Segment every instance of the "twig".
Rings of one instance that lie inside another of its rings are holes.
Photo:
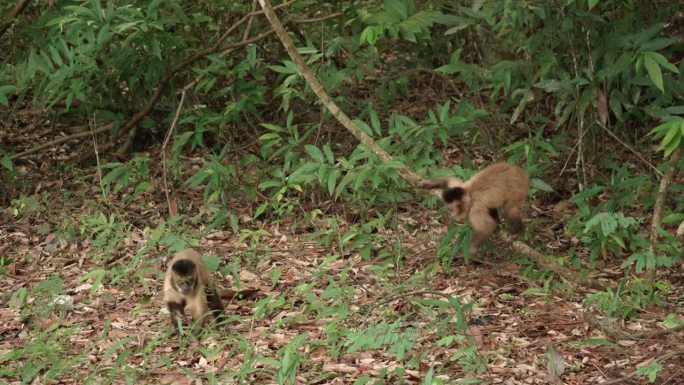
[[[319,17],[310,18],[294,19],[289,21],[288,24],[307,24],[321,22],[319,21],[324,21],[342,16],[344,14],[341,12],[337,12],[331,14]]]
[[[680,349],[678,350],[672,351],[659,357],[657,357],[652,361],[658,362],[662,362],[676,356],[680,355],[684,355],[684,349]],[[625,376],[620,378],[609,381],[602,383],[602,385],[606,385],[619,384],[624,383],[628,379],[633,377],[638,373],[636,369]]]
[[[658,241],[659,237],[659,229],[662,221],[663,211],[667,195],[667,190],[676,170],[681,154],[680,148],[677,148],[670,156],[667,169],[661,180],[657,197],[654,207],[651,226],[649,252],[655,257],[655,245]],[[655,277],[655,269],[646,271],[646,279],[651,282]]]
[[[187,89],[189,88],[190,84],[183,88],[181,93],[181,97],[173,120],[166,134],[164,141],[162,145],[162,162],[163,180],[164,190],[169,212],[169,216],[174,215],[173,210],[171,203],[169,192],[166,163],[166,148],[171,137],[173,132],[175,132],[176,126],[179,119],[180,113],[184,104]]]
[[[254,15],[253,17],[250,17],[248,21],[244,31],[242,40],[246,40],[249,36],[253,23],[254,19]],[[252,13],[257,11],[258,4],[256,0],[254,0],[252,4],[251,14]]]
[[[672,328],[666,329],[659,329],[651,331],[637,333],[631,336],[632,339],[649,339],[658,336],[673,334],[679,332],[684,331],[684,324]]]
[[[548,258],[536,250],[524,243],[517,240],[511,243],[513,247],[520,252],[533,260],[539,265],[546,269],[550,270],[566,280],[581,286],[601,291],[605,291],[607,288],[597,281],[591,278],[579,276],[578,274],[566,268],[548,260]]]
[[[663,177],[663,173],[647,160],[638,152],[628,144],[625,142],[618,136],[605,126],[604,124],[597,120],[597,124],[612,137],[622,145],[629,150],[634,154],[644,163],[652,169],[661,177]]]
[[[0,36],[1,38],[9,28],[12,23],[12,20],[18,16],[27,6],[30,2],[30,0],[21,0],[10,13],[6,21],[0,24]]]
[[[668,329],[660,329],[635,333],[628,333],[616,328],[601,321],[591,314],[587,312],[583,312],[583,317],[588,324],[593,328],[601,331],[607,336],[615,341],[622,340],[644,340],[660,336],[673,334],[684,331],[684,324]]]
[[[583,317],[588,324],[593,328],[598,330],[613,340],[618,341],[616,340],[628,339],[627,335],[622,331],[602,322],[593,315],[588,312],[584,312]]]
[[[665,385],[670,382],[670,381],[676,377],[679,378],[678,376],[682,371],[682,369],[678,369],[674,374],[662,383],[659,385]]]
[[[25,156],[67,141],[84,137],[90,135],[98,134],[106,131],[114,127],[114,122],[111,122],[97,129],[82,132],[70,135],[53,140],[42,144],[19,153],[12,155],[10,158],[14,160],[21,158]]]
[[[451,295],[432,290],[414,290],[416,291],[411,291],[403,293],[398,294],[385,299],[379,302],[377,302],[372,306],[378,307],[402,298],[420,295],[426,294],[430,294],[443,297],[447,299],[452,298],[457,298]]]
[[[93,113],[93,118],[92,123],[90,126],[90,131],[92,135],[93,145],[96,158],[97,172],[99,183],[101,190],[102,196],[106,199],[105,189],[104,189],[101,166],[97,142],[97,138],[93,131],[92,127],[96,126],[97,121],[96,118],[95,113]]]
[[[571,150],[571,152],[569,153],[565,163],[559,174],[561,176],[564,172],[574,152],[577,148],[578,147],[580,142],[588,131],[588,129],[585,129],[580,135],[578,140]]]

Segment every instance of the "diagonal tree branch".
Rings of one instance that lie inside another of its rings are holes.
[[[321,84],[308,68],[305,62],[299,53],[292,40],[277,17],[273,9],[268,0],[258,0],[266,17],[269,21],[273,29],[278,36],[287,52],[298,68],[301,74],[305,79],[313,91],[334,117],[363,144],[373,151],[382,161],[389,162],[393,158],[388,154],[369,136],[360,129],[339,107],[329,96]],[[399,169],[399,171],[403,178],[411,184],[416,185],[420,182],[421,178],[408,168],[404,167]]]
[[[9,28],[12,23],[12,20],[18,16],[27,6],[30,2],[30,0],[21,0],[15,7],[4,22],[0,23],[0,36],[1,38]]]

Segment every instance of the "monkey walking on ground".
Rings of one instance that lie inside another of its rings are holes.
[[[187,249],[175,254],[168,264],[164,282],[164,300],[167,306],[174,326],[179,328],[183,321],[186,308],[194,321],[201,320],[203,325],[209,318],[207,313],[211,310],[211,315],[216,319],[221,319],[223,310],[223,304],[215,287],[211,284],[210,275],[199,253],[193,249]]]
[[[511,238],[517,237],[524,229],[522,218],[522,206],[528,194],[529,186],[529,175],[525,169],[503,162],[490,165],[465,182],[455,177],[422,181],[420,187],[427,189],[442,189],[442,197],[458,221],[464,222],[467,217],[470,222],[475,233],[470,246],[470,254],[475,257],[480,244],[494,232],[498,221],[497,209],[502,208],[504,218],[509,225]]]

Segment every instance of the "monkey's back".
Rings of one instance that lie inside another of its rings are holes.
[[[491,165],[478,173],[465,183],[470,192],[473,200],[489,208],[497,208],[508,202],[520,204],[526,199],[529,188],[529,174],[521,167],[504,162],[500,162]]]

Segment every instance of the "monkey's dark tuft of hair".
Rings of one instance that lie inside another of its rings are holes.
[[[447,189],[449,188],[443,190],[442,192],[442,196],[444,200],[446,203],[450,203],[456,200],[462,200],[464,193],[464,189],[461,187],[454,187],[454,188]]]
[[[172,270],[179,275],[184,276],[191,275],[195,270],[196,266],[194,262],[188,259],[178,259],[172,266]]]

